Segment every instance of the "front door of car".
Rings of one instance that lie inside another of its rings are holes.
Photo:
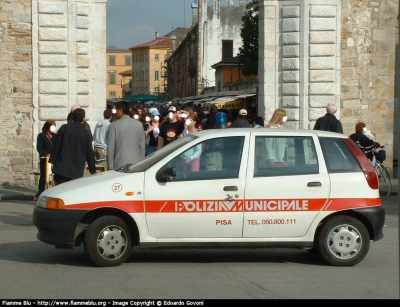
[[[168,239],[184,238],[192,241],[198,238],[242,238],[243,220],[243,206],[245,179],[245,167],[247,151],[243,155],[245,143],[245,134],[236,137],[224,138],[215,138],[196,143],[185,150],[172,154],[165,159],[165,164],[160,167],[153,167],[146,171],[145,178],[145,198],[146,216],[149,233],[152,237]],[[177,176],[172,176],[165,182],[160,182],[155,178],[163,171],[169,174],[175,172]]]
[[[243,237],[287,238],[304,236],[307,232],[318,213],[327,205],[331,186],[328,174],[322,158],[318,159],[318,151],[320,158],[322,153],[320,147],[314,144],[318,144],[318,140],[309,135],[303,135],[293,136],[285,132],[279,133],[274,132],[270,135],[252,135],[249,155],[255,159],[249,159],[246,188],[245,193],[246,197],[245,201]]]

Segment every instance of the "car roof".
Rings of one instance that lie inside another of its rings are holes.
[[[285,128],[281,129],[273,128],[225,128],[221,129],[211,129],[199,131],[192,133],[195,135],[200,133],[202,136],[213,135],[225,135],[227,136],[239,133],[248,132],[261,133],[264,131],[270,134],[272,133],[282,135],[282,134],[295,136],[298,135],[316,135],[319,137],[349,138],[346,135],[339,133],[334,132],[317,130],[299,129],[289,129]]]

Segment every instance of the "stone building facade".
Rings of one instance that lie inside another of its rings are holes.
[[[373,136],[379,143],[386,143],[387,157],[385,164],[390,170],[394,170],[394,177],[397,178],[398,142],[399,123],[398,118],[398,97],[395,97],[395,72],[396,48],[398,37],[398,24],[397,17],[399,13],[398,0],[365,1],[351,0],[279,0],[259,0],[259,103],[261,115],[268,120],[275,109],[279,107],[285,108],[288,113],[289,120],[286,127],[312,129],[317,118],[326,114],[325,106],[330,102],[335,102],[339,107],[337,114],[341,121],[344,129],[344,134],[349,135],[355,131],[355,124],[359,121],[365,122]]]
[[[129,79],[127,78],[128,85],[122,82],[125,78],[123,74],[127,71],[130,71],[130,75],[132,75],[132,55],[130,49],[107,48],[106,51],[106,99],[109,100],[118,99],[122,99],[126,98],[124,95],[125,89],[131,91],[129,87]]]
[[[341,120],[347,135],[353,132],[355,122],[364,120],[377,140],[388,143],[387,150],[388,154],[387,165],[391,165],[398,155],[395,151],[398,147],[398,100],[395,94],[395,76],[398,0],[274,0],[261,0],[260,7],[259,105],[264,106],[259,113],[268,119],[274,109],[281,106],[288,110],[291,126],[310,129],[317,117],[325,113],[324,107],[330,98],[339,103]],[[0,184],[32,185],[34,181],[33,172],[38,170],[38,158],[36,150],[36,136],[40,131],[44,120],[51,118],[56,120],[58,127],[65,122],[70,107],[78,102],[86,111],[91,127],[101,118],[106,98],[106,28],[106,0],[2,0],[0,4]],[[222,0],[213,0],[218,5]],[[210,61],[211,65],[219,61]]]
[[[35,179],[33,172],[37,171],[39,158],[36,149],[36,138],[46,119],[54,119],[59,127],[64,123],[72,105],[79,104],[86,110],[87,119],[92,126],[101,118],[105,107],[106,87],[106,73],[106,0],[6,0],[0,2],[0,145],[0,183],[29,185],[34,183]]]
[[[246,6],[249,0],[240,0],[236,1],[237,7],[234,0],[213,0],[212,5],[208,5],[209,0],[197,0],[198,6],[197,10],[198,16],[198,49],[197,53],[198,57],[197,90],[198,95],[206,88],[215,86],[215,73],[211,66],[222,60],[224,50],[223,41],[227,42],[231,41],[232,45],[232,56],[236,56],[242,44],[242,40],[240,34],[240,29],[242,25],[241,19],[246,10]]]

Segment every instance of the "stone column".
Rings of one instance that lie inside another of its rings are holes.
[[[56,121],[58,129],[65,122],[72,105],[79,104],[86,110],[86,116],[93,132],[96,122],[102,118],[102,113],[106,106],[106,73],[106,0],[63,0],[55,1],[33,0],[32,11],[33,35],[33,93],[34,115],[35,122],[34,127],[34,135],[40,133],[44,120],[51,119]],[[34,160],[37,160],[37,153],[34,149]],[[36,143],[36,137],[33,142],[35,149]]]
[[[326,113],[325,108],[329,102],[335,102],[340,106],[340,0],[334,0],[314,1],[310,0],[300,1],[273,1],[265,0],[259,2],[259,81],[259,113],[268,122],[276,108],[283,108],[287,111],[289,120],[285,127],[307,129],[312,128],[316,119]],[[336,115],[340,117],[340,109]]]

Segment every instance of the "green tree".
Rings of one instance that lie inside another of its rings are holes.
[[[243,44],[239,49],[238,55],[240,62],[244,64],[243,71],[244,76],[258,75],[258,18],[259,14],[258,7],[258,0],[253,0],[246,5],[246,11],[242,18],[241,36]]]

